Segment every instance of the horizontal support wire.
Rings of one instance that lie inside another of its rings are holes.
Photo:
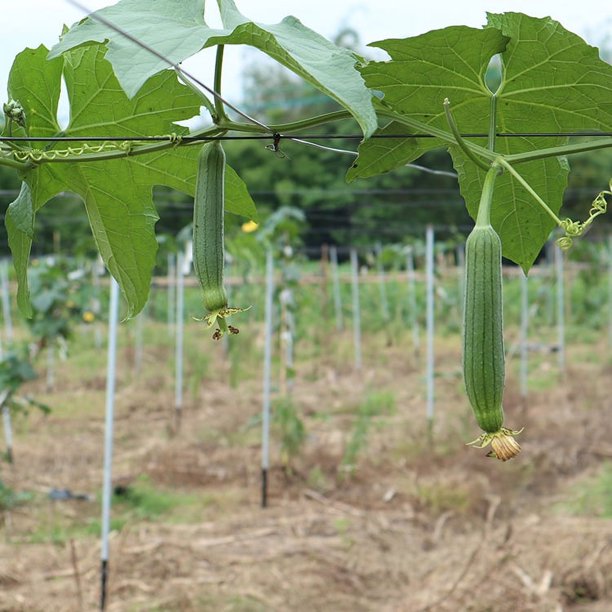
[[[248,140],[269,140],[274,136],[262,134],[260,135],[251,135],[193,136],[169,135],[136,137],[132,136],[90,136],[72,137],[68,136],[46,137],[14,137],[4,136],[0,137],[0,142],[104,142],[149,142],[178,141],[182,142]],[[540,137],[544,138],[557,137],[612,137],[612,132],[576,132],[545,132],[497,133],[495,137],[504,138],[529,137],[534,138]],[[303,135],[275,134],[274,138],[289,140],[297,139],[324,140],[342,139],[347,140],[363,140],[363,135],[359,134],[341,135],[323,135],[319,134]],[[432,134],[373,134],[369,139],[436,138]],[[487,133],[467,133],[460,135],[464,138],[489,138]]]

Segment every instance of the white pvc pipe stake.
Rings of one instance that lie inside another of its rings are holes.
[[[92,266],[91,272],[93,288],[91,302],[91,307],[92,311],[95,316],[94,329],[94,345],[96,349],[100,349],[102,346],[102,332],[100,319],[101,307],[100,296],[99,263],[97,260]]]
[[[340,287],[338,264],[337,251],[336,246],[331,246],[329,251],[331,264],[334,300],[335,316],[336,328],[340,333],[344,328]]]
[[[428,225],[426,229],[426,315],[427,337],[427,368],[426,372],[427,390],[427,410],[426,415],[431,428],[434,416],[434,233],[432,225]]]
[[[107,588],[109,549],[110,513],[112,494],[112,473],[113,439],[114,406],[116,367],[116,353],[118,318],[119,302],[119,288],[115,279],[111,277],[110,292],[108,342],[105,422],[104,455],[102,505],[101,558],[101,586],[100,605],[101,609],[105,608]]]
[[[177,253],[176,268],[176,331],[175,354],[175,407],[177,422],[177,427],[180,423],[180,419],[183,402],[183,348],[184,326],[184,260],[182,252]]]
[[[47,347],[46,382],[46,388],[47,392],[52,391],[54,387],[55,377],[54,367],[55,361],[54,346],[52,341]]]
[[[174,255],[170,253],[167,257],[167,267],[168,271],[167,276],[167,310],[168,334],[172,336],[172,326],[175,320],[175,292],[176,272],[175,259]]]
[[[144,348],[144,327],[147,305],[143,309],[136,318],[135,325],[135,352],[134,361],[135,371],[137,374],[141,373]]]
[[[232,292],[232,287],[228,281],[231,275],[232,258],[226,251],[224,261],[224,279],[223,283],[226,293],[228,304],[232,304],[233,299]],[[230,343],[229,334],[224,334],[221,339],[224,355],[228,355],[230,350],[229,343]]]
[[[417,307],[416,292],[416,278],[415,274],[413,249],[409,247],[406,253],[406,264],[408,288],[408,295],[409,319],[412,329],[413,346],[415,353],[418,353],[420,346],[420,334]]]
[[[10,293],[8,275],[8,263],[4,260],[0,266],[0,283],[2,291],[2,301],[4,324],[5,334],[5,338],[8,350],[10,350],[13,339],[13,331],[10,302]],[[7,406],[3,406],[2,410],[3,422],[3,426],[7,451],[7,458],[10,463],[13,463],[13,438],[11,412]]]
[[[0,267],[0,279],[2,291],[2,303],[6,343],[10,346],[13,340],[13,330],[11,310],[10,297],[8,270],[8,265],[7,261],[3,261]]]
[[[293,369],[294,363],[294,351],[295,320],[293,310],[294,302],[293,293],[290,288],[286,288],[281,291],[279,296],[283,314],[284,312],[284,320],[281,321],[281,326],[285,326],[281,330],[281,342],[284,346],[285,366],[288,369]],[[286,382],[288,392],[292,391],[293,383],[293,378],[289,378]],[[285,378],[287,378],[287,372],[285,372]]]
[[[546,296],[546,308],[548,319],[548,324],[551,328],[554,324],[556,315],[555,310],[556,306],[554,298],[555,284],[555,276],[556,272],[555,267],[555,255],[554,244],[549,241],[545,246],[546,259],[549,281]]]
[[[385,321],[388,322],[390,319],[389,305],[386,287],[386,277],[382,260],[382,248],[379,242],[375,247],[377,273],[379,280],[379,289],[380,293],[382,314]]]
[[[13,446],[13,437],[12,426],[11,413],[9,407],[3,404],[2,408],[3,426],[5,439],[6,449],[6,453],[7,459],[9,463],[14,463]],[[4,404],[4,399],[1,403]]]
[[[610,349],[612,350],[612,235],[610,235],[608,239],[608,344]]]
[[[528,394],[528,335],[529,313],[528,286],[528,277],[522,272],[520,277],[521,295],[521,307],[520,330],[520,364],[519,373],[520,379],[520,394],[522,398],[526,398]]]
[[[265,300],[264,355],[262,413],[262,488],[261,503],[262,507],[267,507],[267,480],[269,465],[270,408],[271,402],[271,360],[272,356],[273,314],[274,272],[274,264],[272,251],[268,249],[266,256],[266,279]]]
[[[465,305],[465,253],[464,246],[460,244],[456,247],[457,265],[458,294],[458,302],[460,307],[460,311],[462,318],[464,313]]]
[[[355,369],[360,370],[362,366],[361,343],[361,328],[360,307],[359,284],[359,273],[357,251],[351,247],[350,254],[351,267],[352,289],[353,330],[354,342],[354,351]]]
[[[557,325],[558,347],[558,367],[562,373],[565,369],[565,334],[564,281],[564,260],[562,250],[555,244],[556,289],[557,305]]]

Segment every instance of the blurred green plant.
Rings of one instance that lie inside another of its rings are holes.
[[[32,366],[29,353],[25,347],[20,353],[15,350],[4,354],[0,362],[0,408],[7,408],[14,412],[26,412],[31,407],[35,407],[46,413],[50,412],[50,408],[46,405],[34,399],[29,396],[17,395],[17,393],[22,386],[29,381],[34,380],[37,376]]]
[[[0,511],[6,511],[26,503],[31,500],[33,496],[32,493],[26,492],[17,492],[6,485],[0,480]]]
[[[369,433],[373,419],[378,416],[394,414],[396,408],[395,395],[389,391],[373,391],[368,394],[363,402],[359,405],[356,418],[351,436],[346,446],[341,462],[341,475],[346,478],[351,478],[354,474],[356,469],[359,456],[366,447]]]
[[[90,307],[92,300],[92,288],[87,270],[83,267],[79,268],[65,258],[49,257],[33,262],[29,275],[30,291],[33,314],[27,322],[33,336],[40,349],[55,342],[65,349],[67,341],[70,337],[75,323],[92,323],[96,318]]]
[[[297,409],[290,396],[284,396],[276,400],[273,405],[274,416],[274,420],[280,430],[281,452],[281,461],[285,469],[291,473],[293,469],[293,462],[298,455],[306,438],[306,432],[304,424],[298,414]]]

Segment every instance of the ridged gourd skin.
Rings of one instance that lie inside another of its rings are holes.
[[[193,248],[194,268],[204,292],[204,306],[211,312],[227,307],[227,298],[223,285],[224,249],[224,204],[225,154],[220,142],[214,141],[202,146],[198,161],[198,168],[194,206],[193,231]]]
[[[477,225],[469,235],[466,244],[465,265],[466,263],[463,351],[463,361],[464,379],[467,394],[478,424],[486,433],[494,433],[501,429],[504,417],[502,404],[505,374],[505,366],[503,336],[503,310],[501,257],[502,245],[499,237],[490,225]]]

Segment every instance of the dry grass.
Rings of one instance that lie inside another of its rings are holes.
[[[521,457],[506,464],[495,462],[463,444],[478,433],[469,416],[457,371],[458,349],[453,339],[440,342],[441,374],[437,381],[437,413],[433,445],[428,445],[420,365],[403,347],[379,347],[365,358],[367,366],[358,377],[347,366],[333,367],[333,356],[300,364],[294,399],[305,420],[309,436],[290,473],[280,467],[278,446],[274,444],[269,509],[259,508],[259,377],[245,379],[235,391],[226,386],[228,364],[220,354],[209,357],[216,365],[214,378],[202,380],[194,396],[188,396],[180,432],[173,431],[173,393],[164,350],[147,353],[147,371],[139,378],[124,374],[117,398],[115,477],[123,486],[139,486],[144,474],[149,490],[166,496],[169,504],[138,511],[122,502],[113,509],[121,528],[113,532],[111,544],[110,610],[313,611],[557,611],[566,609],[595,612],[612,609],[612,521],[595,516],[571,516],[565,504],[586,479],[591,478],[612,455],[610,409],[612,387],[609,369],[581,358],[598,347],[576,347],[570,355],[572,366],[561,384],[532,393],[527,407],[521,404],[510,377],[506,401],[507,419],[512,427],[526,426]],[[4,514],[4,538],[0,548],[0,610],[63,611],[96,609],[98,594],[99,545],[95,533],[100,508],[97,502],[50,502],[45,495],[51,486],[96,494],[101,484],[104,391],[93,376],[76,385],[68,362],[58,374],[58,392],[44,400],[58,408],[47,418],[33,415],[17,432],[15,469],[3,468],[2,479],[13,488],[35,492],[34,501]],[[357,408],[370,393],[383,389],[393,394],[396,410],[374,417],[352,477],[339,469],[354,423]]]

